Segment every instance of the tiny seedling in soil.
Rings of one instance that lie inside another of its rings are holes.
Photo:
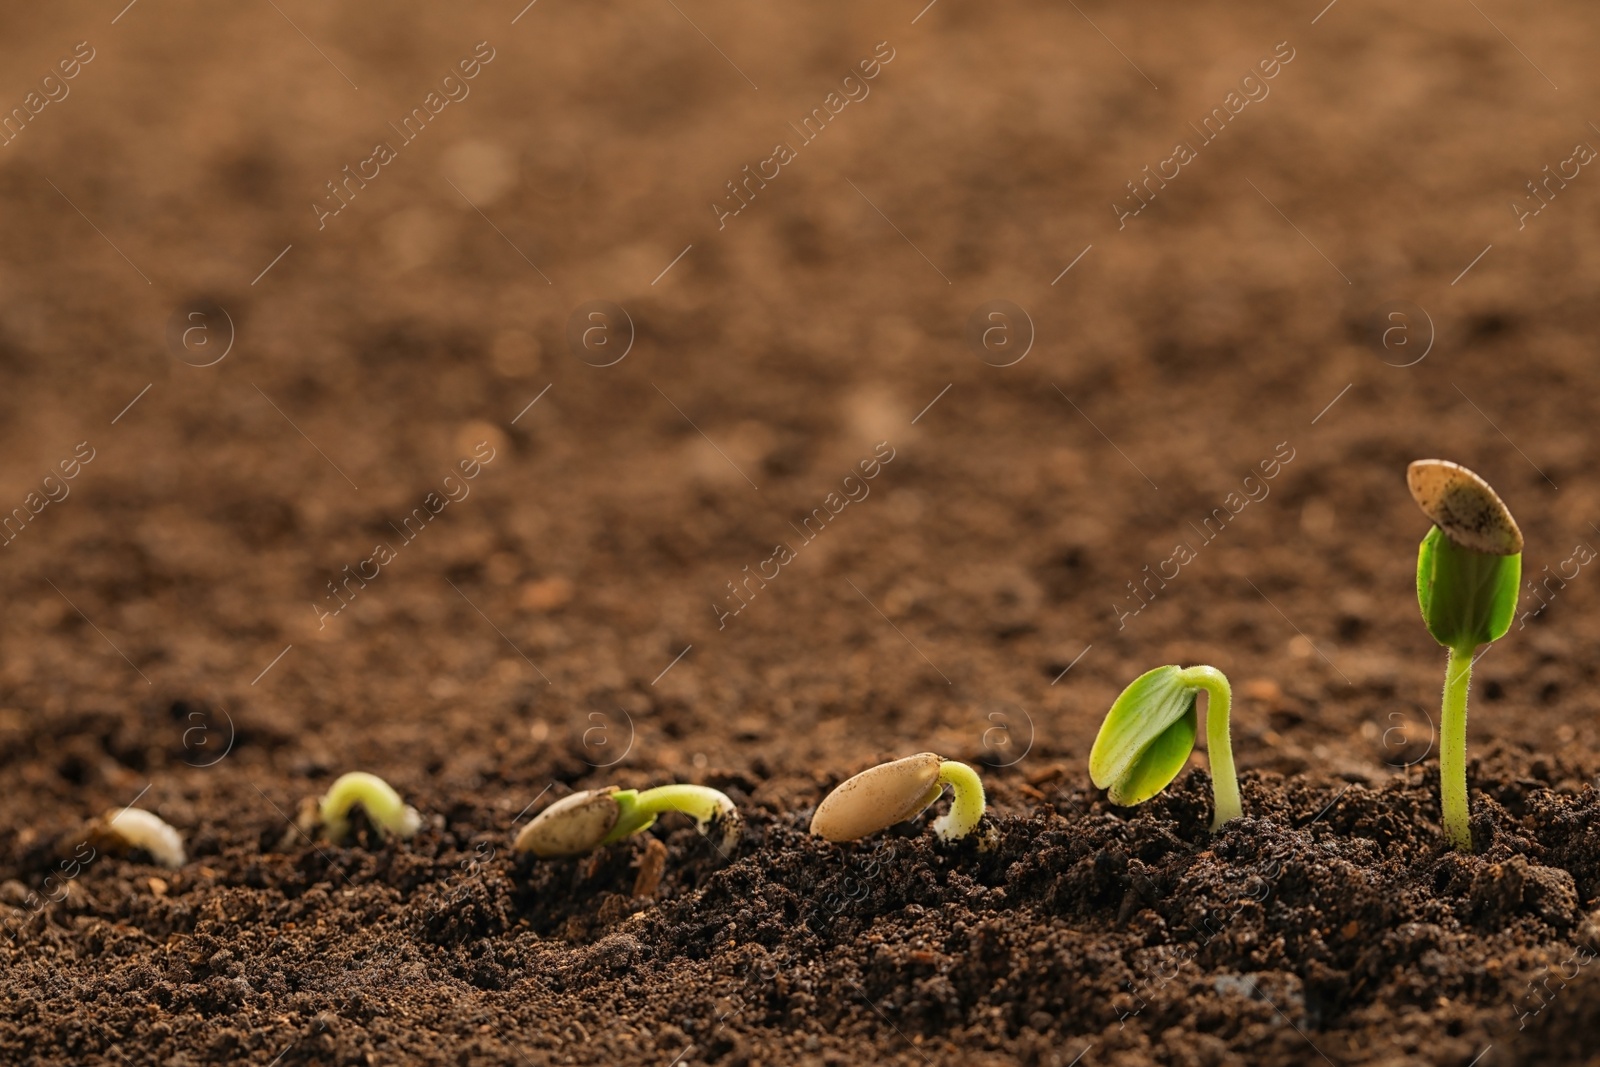
[[[1515,613],[1521,573],[1522,533],[1502,500],[1479,475],[1453,462],[1433,459],[1411,462],[1406,473],[1410,493],[1434,525],[1419,545],[1417,591],[1422,616],[1431,635],[1448,650],[1441,716],[1441,802],[1445,834],[1453,848],[1470,851],[1471,843],[1465,753],[1467,707],[1472,663],[1478,647],[1494,642],[1507,632]]]
[[[184,865],[186,856],[182,838],[177,830],[153,813],[138,808],[123,808],[108,810],[104,815],[89,824],[89,841],[103,851],[125,854],[135,850],[144,850],[157,864],[174,869]]]
[[[670,784],[641,791],[614,787],[581,791],[553,803],[532,820],[517,836],[513,848],[544,858],[574,857],[619,841],[651,826],[662,812],[677,811],[693,817],[702,834],[707,834],[714,823],[719,829],[724,853],[737,843],[743,822],[732,800],[718,790],[698,785]]]
[[[1089,769],[1095,786],[1107,790],[1113,804],[1135,806],[1157,795],[1178,775],[1194,747],[1198,731],[1197,703],[1200,692],[1207,693],[1207,739],[1214,795],[1213,833],[1243,813],[1229,735],[1231,690],[1225,674],[1210,666],[1182,668],[1170,664],[1146,672],[1129,685],[1114,702],[1103,723],[1090,754]]]
[[[852,841],[913,818],[935,802],[948,784],[953,792],[950,810],[932,824],[938,838],[949,843],[966,837],[977,826],[985,811],[985,796],[981,780],[972,767],[927,752],[872,767],[843,782],[819,803],[811,824],[811,832],[834,842]]]
[[[415,809],[405,804],[399,794],[384,780],[370,773],[353,772],[340,776],[319,800],[308,800],[302,805],[300,827],[308,833],[318,831],[331,842],[343,842],[352,832],[351,812],[359,804],[372,828],[380,837],[389,834],[405,840],[414,835],[421,826],[421,817]]]

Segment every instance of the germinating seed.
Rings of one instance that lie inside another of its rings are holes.
[[[850,778],[826,796],[815,811],[810,832],[834,842],[852,841],[916,817],[939,798],[945,784],[951,785],[954,793],[950,813],[935,822],[934,830],[943,840],[957,840],[969,834],[984,814],[985,802],[981,780],[968,766],[926,752],[873,767]]]
[[[179,868],[187,861],[182,837],[176,829],[153,813],[132,807],[109,810],[91,825],[91,836],[109,850],[126,851],[141,849],[149,854],[158,864],[170,868]]]
[[[811,833],[838,842],[855,840],[910,819],[928,807],[937,797],[940,790],[937,781],[941,759],[937,754],[925,752],[873,767],[850,778],[828,794],[818,806],[811,824]]]
[[[700,832],[707,835],[714,826],[721,830],[720,850],[725,854],[737,844],[744,823],[731,799],[719,791],[708,787],[688,784],[669,784],[641,791],[614,787],[579,792],[551,804],[517,835],[513,848],[544,858],[575,857],[619,841],[651,826],[662,812],[675,811],[693,817]]]

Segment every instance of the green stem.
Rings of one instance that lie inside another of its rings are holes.
[[[937,782],[950,785],[952,789],[952,800],[949,812],[933,822],[933,829],[940,839],[948,842],[964,838],[974,829],[983,816],[986,806],[985,792],[980,778],[972,768],[962,763],[946,760],[941,763]]]
[[[336,780],[321,800],[319,814],[328,837],[336,842],[344,839],[350,831],[349,813],[356,804],[360,804],[370,821],[381,833],[387,832],[403,838],[411,837],[420,826],[420,818],[384,780],[367,772],[350,772]]]
[[[1441,750],[1440,754],[1441,802],[1445,835],[1451,846],[1459,850],[1470,851],[1472,847],[1465,761],[1468,696],[1474,647],[1450,648],[1441,714]]]
[[[720,816],[726,824],[724,838],[737,840],[739,817],[735,805],[725,794],[709,787],[686,784],[670,784],[641,791],[627,790],[613,794],[620,807],[618,821],[601,843],[612,844],[652,825],[660,813],[677,810],[694,818],[703,832],[709,822]]]
[[[1211,829],[1216,833],[1229,821],[1242,816],[1242,806],[1231,746],[1230,730],[1231,688],[1224,674],[1211,666],[1197,666],[1183,670],[1179,676],[1186,683],[1204,691],[1208,695],[1207,714],[1207,743],[1214,793],[1214,818]]]
[[[709,787],[686,784],[674,784],[647,789],[637,794],[638,809],[653,815],[668,811],[678,811],[689,815],[702,823],[709,821],[717,815],[734,810],[733,802],[723,793]]]

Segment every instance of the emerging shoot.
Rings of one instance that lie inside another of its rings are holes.
[[[336,842],[344,841],[351,833],[350,813],[359,804],[368,820],[380,837],[390,834],[402,839],[409,839],[421,827],[421,817],[415,809],[406,804],[395,790],[381,778],[366,772],[352,772],[341,776],[318,801],[310,802],[302,812],[302,828],[309,830],[318,827],[329,840]]]
[[[662,812],[677,811],[694,818],[701,833],[709,836],[712,825],[720,830],[721,850],[725,852],[737,844],[743,821],[730,797],[710,787],[685,784],[672,784],[645,790],[622,790],[615,787],[581,791],[556,801],[539,814],[516,836],[514,848],[544,858],[574,857],[612,844],[650,827]]]
[[[982,782],[972,767],[928,753],[922,753],[869,768],[841,784],[824,798],[817,808],[811,824],[811,832],[834,842],[852,841],[915,817],[935,802],[948,784],[953,789],[950,811],[933,822],[933,830],[945,842],[960,840],[972,832],[983,816],[986,804]]]
[[[184,844],[178,831],[155,814],[138,808],[110,809],[90,825],[90,840],[106,851],[124,853],[137,849],[146,851],[156,863],[169,868],[180,868],[186,861]]]
[[[1434,525],[1419,545],[1417,592],[1422,616],[1431,635],[1448,650],[1441,718],[1441,804],[1446,837],[1454,849],[1472,849],[1465,763],[1466,716],[1472,663],[1478,647],[1495,641],[1506,633],[1514,616],[1519,589],[1523,536],[1508,509],[1491,487],[1473,471],[1444,460],[1418,460],[1408,466],[1407,477],[1410,493]]]
[[[1113,804],[1130,807],[1145,802],[1163,790],[1180,773],[1194,747],[1198,731],[1197,701],[1201,691],[1207,693],[1207,740],[1214,794],[1213,833],[1243,813],[1229,735],[1231,689],[1224,674],[1211,666],[1181,668],[1168,664],[1145,673],[1128,686],[1114,702],[1096,738],[1089,759],[1090,776],[1097,788],[1106,789]]]

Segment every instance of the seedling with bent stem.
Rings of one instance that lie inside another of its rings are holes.
[[[1441,804],[1446,837],[1454,849],[1472,850],[1465,758],[1466,718],[1472,664],[1478,647],[1494,642],[1507,632],[1515,612],[1520,583],[1523,536],[1505,504],[1482,478],[1466,468],[1445,460],[1418,460],[1408,466],[1407,479],[1411,495],[1434,524],[1418,548],[1417,593],[1421,614],[1431,635],[1448,650],[1440,729]]]
[[[971,767],[927,752],[872,767],[845,781],[826,796],[815,811],[810,832],[834,842],[852,841],[911,819],[931,806],[941,795],[946,784],[952,788],[951,809],[932,824],[938,838],[949,843],[965,837],[979,824],[987,805],[981,779]]]
[[[421,827],[421,817],[415,809],[405,803],[397,792],[383,779],[367,772],[350,772],[338,778],[320,799],[303,803],[299,822],[302,829],[309,833],[319,828],[328,840],[339,843],[351,834],[350,813],[359,804],[378,836],[390,834],[407,840]]]
[[[677,811],[693,817],[703,835],[714,825],[721,828],[721,848],[725,852],[737,844],[743,821],[731,799],[718,790],[699,785],[671,784],[641,791],[611,787],[577,792],[553,803],[532,820],[516,837],[513,848],[544,858],[574,857],[620,841],[651,826],[662,812]]]
[[[1194,747],[1198,731],[1197,700],[1202,691],[1207,694],[1207,738],[1214,794],[1213,832],[1243,813],[1228,729],[1232,690],[1224,673],[1208,665],[1183,668],[1168,664],[1142,674],[1119,695],[1105,718],[1088,760],[1092,780],[1098,788],[1106,789],[1112,802],[1126,807],[1140,804],[1162,791],[1182,769]]]

